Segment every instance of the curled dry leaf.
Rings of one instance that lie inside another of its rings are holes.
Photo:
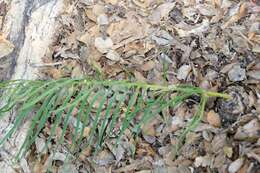
[[[186,37],[192,34],[198,35],[202,33],[207,31],[209,28],[209,24],[210,24],[208,19],[205,19],[202,21],[203,22],[194,26],[190,26],[186,29],[178,28],[180,27],[175,27],[175,29],[180,37]]]
[[[154,0],[133,0],[133,3],[138,6],[142,8],[148,8],[153,1]]]
[[[86,9],[85,12],[86,15],[91,21],[96,22],[97,18],[96,17],[93,13],[92,9]]]
[[[208,112],[207,115],[207,120],[209,123],[210,124],[216,127],[220,127],[221,125],[221,120],[219,114],[218,114],[212,110]]]

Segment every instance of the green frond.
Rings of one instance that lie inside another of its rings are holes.
[[[186,136],[190,131],[194,130],[201,121],[203,117],[205,108],[208,98],[209,97],[204,94],[201,97],[201,98],[198,109],[196,113],[190,121],[179,137],[179,139],[178,143],[175,147],[175,156],[179,154],[179,150],[182,145],[183,142]]]
[[[202,118],[208,97],[217,97],[230,98],[225,94],[206,91],[200,88],[184,85],[174,85],[166,86],[154,85],[138,82],[105,80],[79,79],[65,79],[45,81],[41,80],[26,80],[4,81],[0,82],[1,103],[0,106],[0,118],[4,116],[14,108],[17,113],[14,123],[0,140],[0,146],[17,131],[23,122],[31,118],[31,124],[27,136],[16,157],[19,158],[26,153],[37,137],[42,131],[50,119],[54,121],[50,122],[50,129],[45,146],[45,150],[53,138],[57,139],[56,142],[57,146],[65,143],[69,150],[74,153],[84,149],[86,147],[95,145],[96,150],[101,147],[104,140],[112,136],[116,137],[118,143],[126,130],[132,130],[134,134],[138,135],[141,130],[142,126],[144,126],[153,118],[166,108],[173,108],[184,102],[188,98],[193,95],[201,96],[201,101],[197,113],[179,138],[183,141],[187,133],[195,128]],[[84,131],[88,126],[91,129],[87,137]],[[61,130],[60,134],[56,132],[59,127]],[[32,118],[29,113],[34,114]],[[75,123],[71,123],[73,118]],[[120,127],[118,129],[118,123],[120,123]],[[170,96],[175,93],[174,97]]]

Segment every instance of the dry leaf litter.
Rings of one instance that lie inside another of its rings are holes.
[[[52,154],[56,138],[46,151],[41,149],[50,133],[51,124],[47,124],[42,133],[36,140],[35,147],[31,149],[30,154],[21,162],[20,171],[46,172],[48,163],[52,162],[51,171],[56,172],[98,172],[102,173],[119,172],[129,172],[148,173],[153,172],[190,173],[201,172],[256,173],[260,170],[260,102],[259,82],[260,78],[260,6],[259,1],[250,0],[178,0],[174,1],[152,0],[128,0],[124,1],[114,0],[75,0],[68,3],[64,13],[57,19],[61,24],[57,37],[52,46],[50,52],[43,57],[44,64],[39,65],[44,78],[53,79],[64,77],[78,78],[84,75],[119,80],[126,79],[162,85],[185,83],[215,91],[226,92],[232,96],[232,100],[224,100],[211,98],[207,104],[204,119],[194,131],[188,134],[187,139],[178,156],[173,160],[173,147],[176,143],[181,130],[185,127],[196,111],[198,103],[198,98],[191,98],[174,110],[166,110],[162,112],[163,116],[159,116],[143,128],[140,136],[134,139],[129,130],[124,135],[121,143],[117,148],[113,148],[114,139],[108,139],[104,141],[104,148],[94,156],[91,148],[87,148],[69,164],[64,164],[67,153],[66,146],[61,146],[58,153]],[[0,70],[2,74],[8,65],[8,54],[12,53],[14,46],[5,38],[0,36]],[[72,117],[69,130],[73,131],[75,121]],[[84,137],[88,137],[90,129],[86,128],[84,132]],[[62,132],[61,126],[56,132],[57,136]],[[70,143],[72,137],[68,135],[65,139]],[[53,162],[49,159],[54,156]],[[0,13],[2,18],[5,13]]]

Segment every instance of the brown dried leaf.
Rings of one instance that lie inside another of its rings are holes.
[[[133,41],[140,38],[142,38],[148,35],[149,27],[149,26],[145,21],[145,20],[139,17],[134,13],[133,12],[129,12],[126,14],[127,18],[125,19],[123,19],[116,23],[111,23],[107,30],[107,32],[110,36],[114,43],[114,44],[118,44],[123,41],[132,37],[137,39],[132,40]]]
[[[0,34],[0,58],[1,58],[8,55],[13,51],[15,47],[11,42],[7,40],[2,36]]]
[[[206,32],[209,28],[209,24],[210,24],[208,19],[205,19],[202,21],[203,22],[194,26],[189,26],[188,25],[189,29],[184,29],[177,27],[175,27],[175,29],[180,37],[186,37],[192,34],[198,35],[204,32]]]
[[[138,71],[134,71],[135,79],[136,77],[137,81],[144,82],[146,82],[146,79],[143,75],[143,74]]]
[[[207,120],[209,123],[210,124],[216,127],[220,127],[221,125],[221,120],[219,114],[218,114],[212,110],[208,112],[207,115]]]
[[[133,3],[138,6],[142,8],[146,8],[149,7],[154,0],[133,0]]]
[[[162,4],[155,9],[152,14],[148,17],[151,24],[159,24],[163,18],[167,17],[170,11],[174,8],[175,4],[176,3],[167,2],[163,4]]]
[[[74,67],[71,73],[71,77],[74,78],[82,78],[83,76],[83,72],[80,66],[79,65],[75,67]]]
[[[143,65],[142,65],[141,69],[144,71],[148,71],[153,69],[155,66],[155,62],[153,61],[149,61],[147,62]]]
[[[236,22],[240,19],[246,15],[247,11],[247,7],[246,3],[243,3],[240,7],[238,13],[233,16],[223,25],[222,26],[223,29],[227,28],[227,27]]]
[[[111,3],[109,4],[116,5],[118,2],[118,0],[105,0],[106,3]]]
[[[86,8],[85,13],[89,19],[93,21],[94,22],[98,21],[97,20],[97,18],[94,14],[92,9],[87,9]]]

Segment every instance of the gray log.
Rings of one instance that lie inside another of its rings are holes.
[[[5,64],[0,71],[6,75],[0,75],[0,80],[5,79],[36,79],[38,73],[37,68],[31,66],[30,64],[37,63],[41,63],[42,58],[48,51],[49,47],[53,42],[55,34],[59,27],[57,19],[64,9],[65,9],[64,0],[0,0],[0,10],[2,17],[1,34],[8,40],[13,43],[15,47],[12,53],[5,57],[0,59],[1,64]],[[23,142],[24,141],[29,124],[29,122],[24,124],[14,136],[0,149],[0,153],[4,160],[0,162],[1,172],[15,172],[8,162],[17,151]],[[15,115],[15,113],[0,120],[0,137],[2,138],[7,129],[8,126],[12,125],[11,121]],[[25,159],[23,159],[21,166],[24,172],[28,172]]]

